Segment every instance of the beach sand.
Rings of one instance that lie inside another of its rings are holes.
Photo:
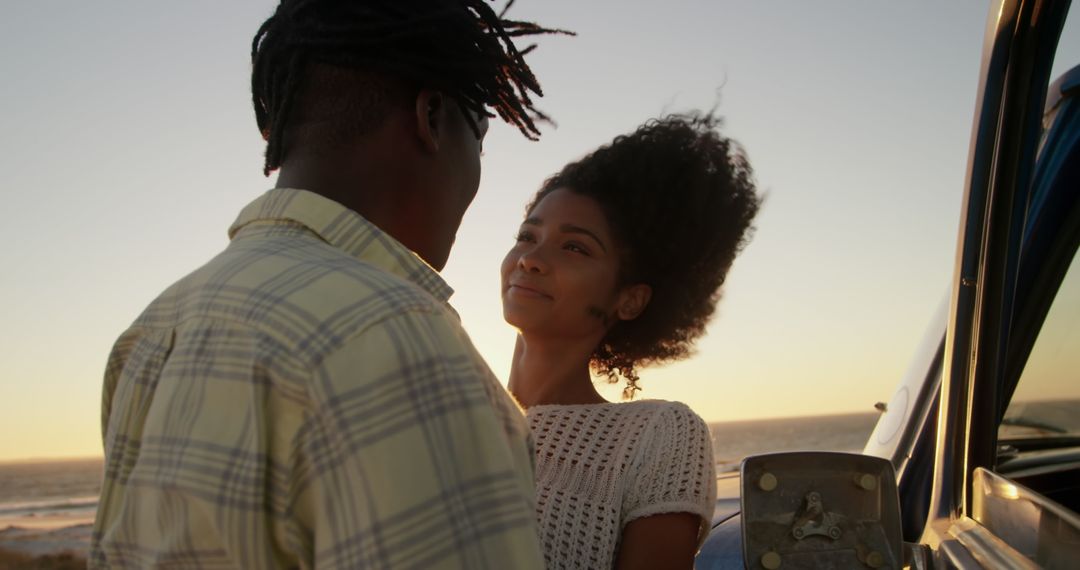
[[[39,520],[14,520],[8,519],[3,521],[4,526],[0,533],[0,570],[33,569],[49,569],[62,570],[86,567],[86,559],[92,531],[92,520],[57,528]],[[24,521],[25,525],[11,524]]]
[[[58,554],[64,552],[71,552],[84,557],[88,550],[92,529],[92,524],[79,524],[57,529],[40,529],[10,526],[0,531],[0,548],[32,555]]]
[[[86,559],[71,553],[63,553],[55,555],[48,555],[34,556],[6,550],[0,547],[0,570],[68,570],[85,569],[87,565]]]

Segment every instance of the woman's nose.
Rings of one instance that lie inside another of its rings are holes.
[[[543,274],[547,272],[548,266],[536,250],[534,249],[522,253],[519,257],[519,266],[524,272],[531,273]]]

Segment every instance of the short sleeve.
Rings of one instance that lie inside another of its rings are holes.
[[[650,430],[643,435],[641,459],[638,463],[636,477],[630,485],[624,503],[623,526],[638,518],[667,513],[689,513],[697,515],[702,519],[699,535],[699,546],[707,535],[716,500],[716,480],[711,437],[706,423],[683,403],[674,403],[659,412]]]
[[[539,568],[543,563],[536,529],[530,452],[526,438],[528,433],[522,417],[520,439],[508,433],[485,384],[496,380],[460,336],[456,323],[447,315],[407,312],[389,318],[348,342],[318,367],[310,388],[316,408],[301,443],[305,460],[299,470],[309,475],[294,504],[309,536],[316,568]]]

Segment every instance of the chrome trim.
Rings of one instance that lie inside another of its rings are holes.
[[[949,518],[955,516],[964,502],[964,480],[969,424],[967,404],[969,370],[973,356],[973,345],[979,296],[983,282],[980,278],[984,227],[999,121],[999,116],[1012,37],[1020,12],[1021,0],[999,0],[992,8],[987,26],[965,186],[949,317],[945,343],[934,480],[929,517]],[[937,537],[935,532],[925,537],[932,541]]]
[[[1038,570],[1040,567],[973,520],[966,516],[955,521],[949,531],[982,567],[995,569]]]
[[[1052,568],[1072,566],[1080,557],[1080,515],[1002,476],[979,467],[973,474],[973,503],[972,518],[985,532],[994,534],[1000,542],[1009,545],[1009,549],[1040,565]]]

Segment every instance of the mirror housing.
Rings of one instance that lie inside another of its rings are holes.
[[[793,452],[759,455],[745,458],[741,467],[741,496],[743,561],[747,569],[842,568],[901,568],[904,560],[898,492],[894,469],[888,460],[859,454],[830,452]]]

